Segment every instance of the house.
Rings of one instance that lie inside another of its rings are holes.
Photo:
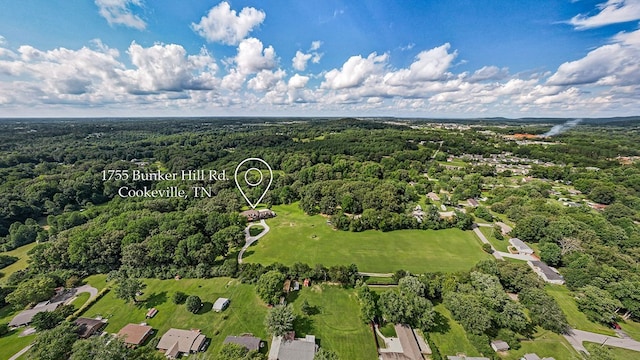
[[[491,347],[495,352],[499,352],[506,351],[510,349],[509,345],[504,341],[502,340],[495,340],[490,343]]]
[[[525,354],[524,356],[519,359],[522,360],[556,360],[552,357],[546,357],[541,359],[537,354],[533,353],[528,353],[530,354]]]
[[[470,199],[467,199],[468,205],[472,207],[476,207],[480,205],[479,204],[478,201],[472,198],[468,198]]]
[[[218,298],[213,305],[213,307],[212,307],[214,311],[219,312],[223,311],[230,303],[230,300],[226,298]]]
[[[172,359],[176,359],[182,354],[189,354],[198,352],[203,350],[205,344],[206,336],[199,331],[201,330],[187,330],[171,328],[162,336],[156,348],[164,352],[166,357]]]
[[[510,238],[509,243],[514,247],[518,254],[528,255],[532,255],[534,253],[533,249],[532,249],[521,240],[517,238]]]
[[[250,351],[254,350],[258,351],[262,344],[262,339],[249,335],[244,335],[242,336],[227,336],[223,343],[226,344],[231,343],[240,345],[246,348]]]
[[[153,333],[152,327],[145,324],[134,324],[130,323],[121,329],[117,334],[118,337],[122,338],[125,344],[134,347],[138,346],[145,342],[148,337]]]
[[[429,192],[426,196],[432,201],[440,201],[440,200],[439,196],[435,193],[433,192]]]
[[[81,317],[75,320],[75,324],[77,327],[77,332],[80,338],[86,339],[95,334],[101,331],[106,325],[106,321],[104,320],[84,318]]]
[[[561,285],[565,282],[563,277],[557,271],[557,270],[549,266],[545,263],[541,261],[528,261],[527,263],[544,281],[549,283]]]
[[[431,355],[432,352],[429,346],[422,336],[409,326],[397,324],[394,327],[397,335],[397,339],[403,352],[393,351],[384,351],[380,348],[380,360],[423,360],[425,359],[424,355]]]
[[[22,311],[13,318],[8,325],[10,327],[14,327],[25,326],[31,323],[35,315],[41,312],[51,312],[57,309],[64,302],[57,302],[51,303],[47,302],[43,302],[35,306],[34,308]]]
[[[253,221],[267,219],[272,218],[276,216],[275,212],[269,209],[262,209],[258,210],[252,209],[253,210],[249,210],[241,212],[240,215],[246,217],[248,221]]]
[[[279,337],[273,336],[272,343],[267,360],[313,360],[318,349],[318,347],[315,342],[315,336],[311,335],[308,335],[304,338],[295,338],[295,332],[290,332],[289,334],[283,337]]]
[[[468,357],[464,355],[458,355],[454,356],[447,356],[447,360],[490,360],[489,358],[483,357]]]

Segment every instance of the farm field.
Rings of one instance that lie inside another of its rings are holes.
[[[278,262],[288,265],[298,262],[306,263],[311,266],[320,263],[326,266],[355,263],[360,271],[371,272],[391,272],[401,269],[416,273],[437,271],[450,272],[470,269],[477,262],[490,257],[482,249],[472,232],[455,229],[437,230],[402,230],[389,232],[367,231],[359,233],[339,231],[333,229],[322,216],[307,216],[298,208],[297,204],[273,206],[278,216],[268,220],[271,231],[245,252],[244,261],[267,264]]]
[[[615,336],[615,332],[607,327],[590,321],[584,313],[580,312],[574,299],[569,290],[565,286],[555,285],[547,285],[545,289],[547,293],[554,297],[567,317],[568,322],[571,327],[577,329],[607,335]]]
[[[0,252],[0,254],[8,255],[17,257],[20,259],[12,264],[2,269],[0,269],[0,273],[4,273],[4,276],[0,277],[0,285],[5,283],[9,276],[15,272],[26,268],[29,257],[28,252],[31,249],[36,246],[35,242],[20,247],[10,251],[6,252]]]

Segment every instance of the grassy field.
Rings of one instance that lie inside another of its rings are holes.
[[[507,239],[501,240],[496,239],[493,235],[493,228],[489,227],[487,227],[481,226],[483,227],[479,227],[480,231],[484,234],[487,239],[493,246],[497,251],[508,252],[508,249],[509,243]]]
[[[554,297],[567,317],[570,326],[576,329],[608,335],[615,336],[615,332],[607,327],[590,321],[584,313],[580,312],[575,301],[575,300],[570,292],[565,286],[555,285],[547,285],[545,288],[548,294]]]
[[[18,336],[20,332],[24,330],[23,328],[15,330],[9,332],[9,334],[0,337],[0,360],[5,360],[9,358],[32,342],[35,336],[33,335],[22,337]],[[10,306],[6,306],[0,309],[0,323],[9,323],[16,313]]]
[[[243,333],[251,333],[263,339],[267,340],[266,332],[263,323],[267,310],[267,306],[258,299],[252,286],[240,283],[236,280],[228,278],[217,278],[213,279],[194,279],[166,280],[148,279],[144,281],[147,285],[139,299],[139,304],[128,303],[116,298],[112,290],[85,312],[82,316],[89,317],[101,316],[109,320],[105,332],[116,333],[128,323],[135,323],[146,322],[155,329],[156,337],[163,334],[171,327],[186,329],[198,328],[212,341],[207,353],[211,355],[218,352],[226,335],[239,335]],[[176,291],[181,291],[189,295],[197,295],[202,299],[204,306],[198,314],[190,314],[184,305],[176,305],[170,300]],[[225,297],[230,299],[231,303],[228,309],[220,313],[212,311],[212,305],[218,297]],[[146,310],[152,307],[158,308],[158,313],[153,319],[145,319]],[[88,283],[102,282],[105,280],[89,278]]]
[[[296,336],[303,336],[307,334],[315,335],[320,346],[336,352],[340,359],[359,360],[372,360],[377,358],[377,351],[372,330],[360,318],[360,307],[354,290],[328,285],[317,285],[310,288],[304,288],[299,292],[290,294],[289,299],[300,318],[295,323]],[[300,306],[305,299],[316,310],[309,316],[301,316]]]
[[[431,338],[437,347],[441,355],[445,358],[449,355],[455,355],[460,353],[464,353],[468,356],[479,356],[480,354],[474,346],[469,341],[466,336],[466,333],[463,327],[453,319],[451,314],[447,308],[442,304],[439,304],[434,307],[438,314],[436,320],[439,324],[433,331],[429,333]]]
[[[571,360],[581,360],[582,358],[564,338],[564,337],[549,331],[538,328],[538,332],[534,334],[534,339],[531,341],[525,340],[521,342],[521,348],[517,350],[510,350],[506,356],[501,357],[502,359],[509,360],[519,360],[524,354],[531,353],[535,353],[541,357],[552,357],[556,359]]]
[[[20,259],[12,264],[2,269],[0,269],[0,273],[4,273],[4,276],[0,278],[0,285],[6,282],[6,280],[10,275],[19,270],[25,269],[27,266],[28,257],[27,252],[37,245],[35,243],[31,243],[10,251],[6,252],[0,252],[0,254],[8,255],[17,257]]]
[[[640,359],[640,352],[624,349],[620,348],[608,347],[608,348],[613,355],[616,360],[625,360]]]
[[[640,323],[629,320],[627,321],[620,321],[619,324],[621,326],[622,330],[626,332],[629,336],[638,341],[640,341]]]
[[[388,232],[368,231],[358,233],[338,231],[333,229],[322,216],[307,216],[298,207],[297,204],[274,206],[273,210],[279,215],[275,218],[267,221],[272,230],[247,251],[244,260],[248,262],[255,262],[267,264],[277,262],[290,265],[296,262],[303,262],[313,266],[319,262],[326,266],[355,263],[360,271],[375,272],[392,272],[399,269],[404,269],[415,273],[435,271],[451,272],[470,269],[477,262],[490,257],[482,249],[472,232],[455,229],[439,230],[405,230]]]

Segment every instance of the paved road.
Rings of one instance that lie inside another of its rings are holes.
[[[8,359],[9,360],[14,360],[18,359],[18,358],[29,350],[33,345],[34,344],[30,344]]]
[[[253,222],[248,224],[244,231],[245,237],[245,244],[242,248],[238,255],[238,264],[242,264],[243,259],[242,258],[245,252],[254,242],[258,240],[265,235],[270,231],[270,228],[263,219],[258,223]],[[256,236],[250,236],[249,228],[253,226],[260,224],[265,230]]]
[[[636,351],[640,351],[640,342],[629,338],[621,338],[609,336],[573,329],[571,329],[568,334],[564,336],[573,347],[579,352],[589,353],[584,347],[582,343],[586,341],[599,344],[603,344],[607,346],[623,348]]]
[[[504,260],[501,254],[503,253],[496,251],[496,250],[491,244],[480,230],[476,223],[475,225],[474,223],[473,230],[483,243],[489,244],[493,250],[493,251],[492,255],[498,260]]]

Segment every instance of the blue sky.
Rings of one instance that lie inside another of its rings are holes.
[[[640,0],[517,1],[475,0],[443,1],[270,1],[144,0],[44,1],[0,2],[0,116],[59,116],[290,115],[454,117],[503,116],[509,117],[542,116],[585,117],[639,115],[640,103]]]

